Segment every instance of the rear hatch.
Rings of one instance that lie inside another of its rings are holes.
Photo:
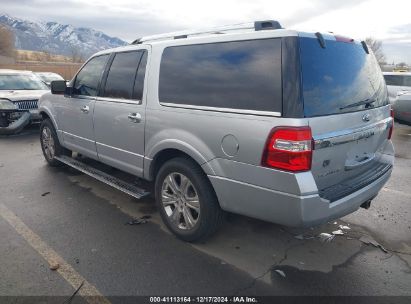
[[[314,147],[312,163],[312,172],[322,197],[331,201],[335,201],[373,182],[390,169],[391,165],[384,160],[383,151],[388,139],[392,120],[388,103],[387,89],[381,71],[373,54],[360,43],[349,39],[329,36],[323,41],[315,37],[300,37],[300,56],[302,76],[302,92],[304,103],[304,116],[308,118],[314,140]],[[324,46],[319,42],[325,42]]]

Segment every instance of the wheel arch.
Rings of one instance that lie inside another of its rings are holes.
[[[63,139],[60,131],[59,130],[58,125],[53,115],[47,109],[43,108],[42,107],[39,111],[40,116],[41,114],[42,120],[49,119],[51,122],[55,130],[57,135],[60,142],[61,144],[63,141]]]
[[[182,157],[190,159],[200,167],[202,168],[203,172],[207,175],[214,175],[214,171],[204,159],[197,154],[180,147],[178,148],[175,147],[171,148],[165,148],[158,151],[154,154],[153,158],[146,161],[147,165],[147,170],[144,170],[146,174],[145,178],[151,181],[154,180],[161,166],[169,160],[178,157]]]

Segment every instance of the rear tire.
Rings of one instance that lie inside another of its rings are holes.
[[[168,229],[179,238],[188,242],[192,242],[204,240],[218,230],[223,221],[223,212],[220,207],[214,190],[209,180],[200,167],[193,161],[187,158],[179,157],[167,161],[160,169],[156,177],[155,186],[155,191],[156,203],[161,216]]]
[[[58,156],[67,155],[71,155],[71,151],[61,146],[58,139],[55,129],[50,119],[46,119],[42,121],[40,128],[40,142],[43,154],[49,166],[56,167],[64,165],[54,157]]]

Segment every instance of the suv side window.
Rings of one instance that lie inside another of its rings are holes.
[[[169,47],[165,49],[161,60],[159,86],[159,99],[161,103],[169,103],[220,108],[277,112],[281,112],[282,108],[281,47],[281,38],[265,39],[179,46]]]
[[[73,90],[73,94],[76,95],[92,96],[96,96],[98,86],[106,64],[109,55],[104,55],[95,57],[90,60],[86,64],[77,75],[74,83]]]
[[[133,51],[131,52],[116,53],[109,70],[106,82],[104,91],[102,95],[104,97],[116,98],[123,99],[138,99],[133,97],[133,90],[137,72],[138,67],[142,57],[143,51]]]
[[[403,84],[403,77],[398,75],[384,75],[384,79],[385,79],[387,85],[396,86],[402,86]]]

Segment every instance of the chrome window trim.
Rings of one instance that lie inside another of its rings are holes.
[[[279,112],[261,111],[240,109],[216,107],[198,106],[184,104],[180,104],[170,103],[160,102],[160,105],[167,107],[186,109],[190,109],[208,111],[227,113],[246,114],[264,116],[268,116],[281,117],[281,113]]]
[[[67,97],[65,98],[81,99],[88,100],[92,101],[96,99],[96,96],[86,95],[68,95],[64,97]]]
[[[104,101],[116,103],[129,104],[142,105],[142,101],[140,100],[123,99],[119,98],[101,97],[97,97],[97,101]]]
[[[385,119],[366,126],[354,129],[346,129],[338,131],[323,134],[313,137],[314,143],[314,150],[322,149],[338,145],[356,141],[374,136],[376,134],[381,133],[385,131],[390,128],[393,122],[391,116]]]

